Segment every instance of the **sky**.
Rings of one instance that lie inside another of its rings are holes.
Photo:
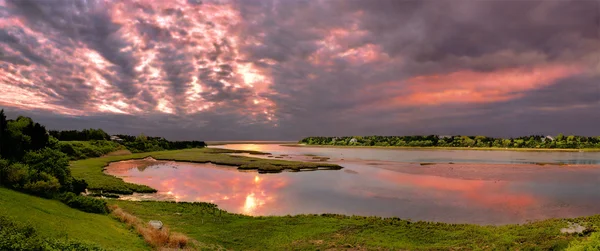
[[[229,1],[187,0],[105,0],[45,1],[0,0],[0,105],[12,119],[19,115],[29,116],[51,129],[101,128],[110,133],[143,134],[179,140],[297,140],[306,136],[463,134],[511,137],[538,134],[600,135],[600,0],[461,0],[443,1],[379,0],[375,1],[337,0],[233,0]]]

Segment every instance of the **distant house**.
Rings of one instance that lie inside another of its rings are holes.
[[[357,143],[357,139],[356,138],[352,138],[350,141],[350,143]]]
[[[453,138],[453,136],[451,135],[438,135],[438,138],[441,139],[449,138]]]
[[[119,142],[123,141],[122,139],[117,136],[113,135],[114,136],[110,136],[110,140]]]
[[[542,137],[542,142],[546,142],[546,140],[553,141],[555,140],[554,137],[553,137],[549,135],[547,137],[546,135],[543,139]]]

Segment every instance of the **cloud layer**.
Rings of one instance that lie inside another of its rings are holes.
[[[188,0],[170,1],[106,1],[96,0],[58,1],[0,0],[0,105],[11,112],[32,116],[54,128],[102,127],[114,133],[147,133],[177,139],[292,139],[312,135],[391,134],[486,134],[492,136],[516,136],[533,133],[568,133],[596,135],[600,114],[600,4],[598,0],[563,1],[375,1],[283,1],[279,0],[209,1]]]

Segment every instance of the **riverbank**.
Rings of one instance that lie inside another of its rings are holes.
[[[338,170],[343,168],[337,164],[275,160],[230,155],[233,153],[242,153],[254,155],[267,155],[268,153],[253,151],[230,150],[214,148],[198,148],[194,149],[190,149],[170,151],[162,151],[127,155],[111,156],[74,161],[71,164],[72,175],[76,178],[88,181],[88,189],[92,191],[100,191],[119,194],[132,194],[133,192],[146,193],[152,193],[157,191],[147,186],[134,184],[124,182],[122,179],[103,173],[104,168],[111,162],[134,159],[141,159],[151,157],[157,160],[177,161],[199,163],[210,163],[235,167],[242,170],[255,170],[262,173],[268,173],[279,172],[287,170],[292,171],[324,169]]]
[[[513,151],[546,152],[600,152],[600,148],[571,149],[559,149],[555,148],[551,149],[545,148],[506,148],[484,147],[418,147],[396,146],[355,146],[333,145],[319,145],[297,144],[282,144],[282,146],[293,147],[308,147],[331,148],[368,148],[391,149],[414,150],[465,150],[488,151]]]

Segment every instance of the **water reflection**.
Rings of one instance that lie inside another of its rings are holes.
[[[211,202],[228,211],[252,215],[276,215],[322,213],[336,213],[354,215],[396,216],[406,219],[463,223],[498,224],[517,223],[554,217],[574,217],[600,213],[600,205],[594,202],[600,200],[600,168],[546,167],[534,166],[514,168],[508,165],[500,165],[494,169],[484,165],[434,165],[426,168],[416,167],[422,173],[406,173],[400,163],[392,164],[369,165],[370,162],[344,162],[344,171],[320,171],[295,173],[261,174],[254,172],[241,172],[234,168],[214,165],[157,161],[136,160],[111,163],[105,172],[121,177],[126,181],[151,186],[158,190],[158,194],[134,195],[125,199],[143,199]]]
[[[275,154],[298,155],[315,155],[329,157],[333,159],[358,160],[371,160],[405,162],[427,162],[446,163],[450,162],[461,163],[487,163],[510,164],[526,164],[539,163],[560,162],[570,164],[600,164],[600,152],[548,152],[503,151],[495,150],[491,151],[475,150],[439,150],[417,149],[381,148],[338,148],[316,147],[299,147],[285,146],[274,144],[227,144],[213,147],[241,150],[248,150],[268,152]]]

